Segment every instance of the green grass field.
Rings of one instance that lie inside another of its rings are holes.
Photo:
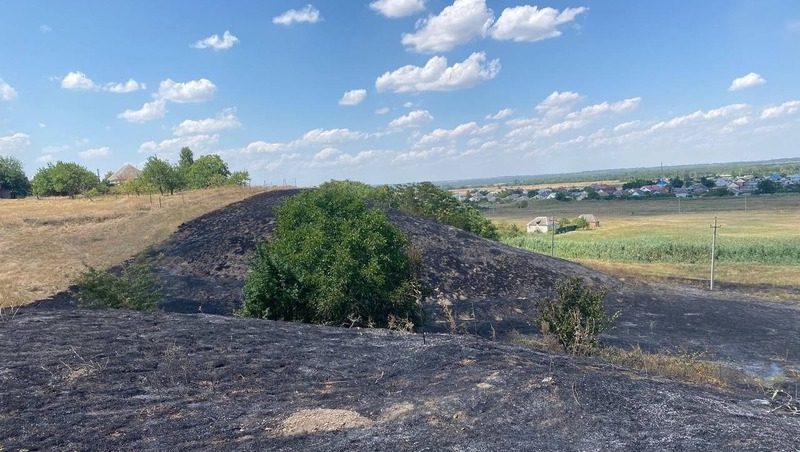
[[[732,197],[687,199],[680,200],[680,213],[677,198],[635,200],[583,201],[579,202],[533,201],[524,209],[511,207],[492,209],[485,214],[498,224],[511,223],[523,228],[535,216],[575,217],[581,214],[595,214],[602,226],[594,230],[579,231],[556,235],[556,256],[581,262],[593,267],[619,275],[675,279],[696,282],[707,280],[710,260],[712,231],[710,227],[716,215],[721,226],[718,237],[718,281],[753,286],[756,294],[777,296],[781,298],[796,297],[800,289],[800,196],[796,195],[750,196],[745,211],[745,199]],[[504,237],[505,243],[549,255],[551,238],[543,234],[525,234],[519,237]]]

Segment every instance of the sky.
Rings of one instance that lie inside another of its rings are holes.
[[[800,157],[800,2],[793,0],[614,1],[436,0],[193,1],[189,2],[81,0],[58,2],[0,0],[0,154],[20,158],[29,176],[52,161],[74,161],[103,174],[129,163],[141,167],[150,155],[175,161],[181,147],[189,146],[197,155],[220,154],[234,170],[249,170],[254,184],[295,183],[305,185],[346,178],[374,184],[565,172],[614,168]]]

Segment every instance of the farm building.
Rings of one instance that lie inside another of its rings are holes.
[[[552,228],[558,229],[560,225],[558,221],[553,218],[542,216],[534,219],[527,224],[527,232],[530,233],[537,233],[535,232],[547,233],[552,231]]]
[[[141,174],[140,170],[129,164],[126,164],[116,172],[108,179],[111,184],[116,185],[130,181],[136,179]]]
[[[583,214],[579,216],[579,218],[585,220],[589,229],[594,229],[600,227],[600,223],[598,219],[592,214]]]

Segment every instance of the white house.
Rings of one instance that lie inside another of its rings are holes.
[[[546,233],[551,232],[554,228],[556,229],[560,226],[558,221],[551,217],[540,216],[535,218],[527,224],[527,233]]]

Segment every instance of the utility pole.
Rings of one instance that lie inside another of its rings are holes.
[[[679,197],[677,197],[678,203],[678,212],[681,213],[681,198]]]
[[[712,239],[711,263],[710,282],[710,290],[713,291],[714,287],[714,277],[716,254],[716,246],[717,230],[722,227],[717,225],[717,216],[714,219],[714,224],[710,226],[713,230]]]
[[[551,218],[551,231],[552,229],[551,236],[551,257],[554,257],[555,247],[555,219],[553,215]]]

